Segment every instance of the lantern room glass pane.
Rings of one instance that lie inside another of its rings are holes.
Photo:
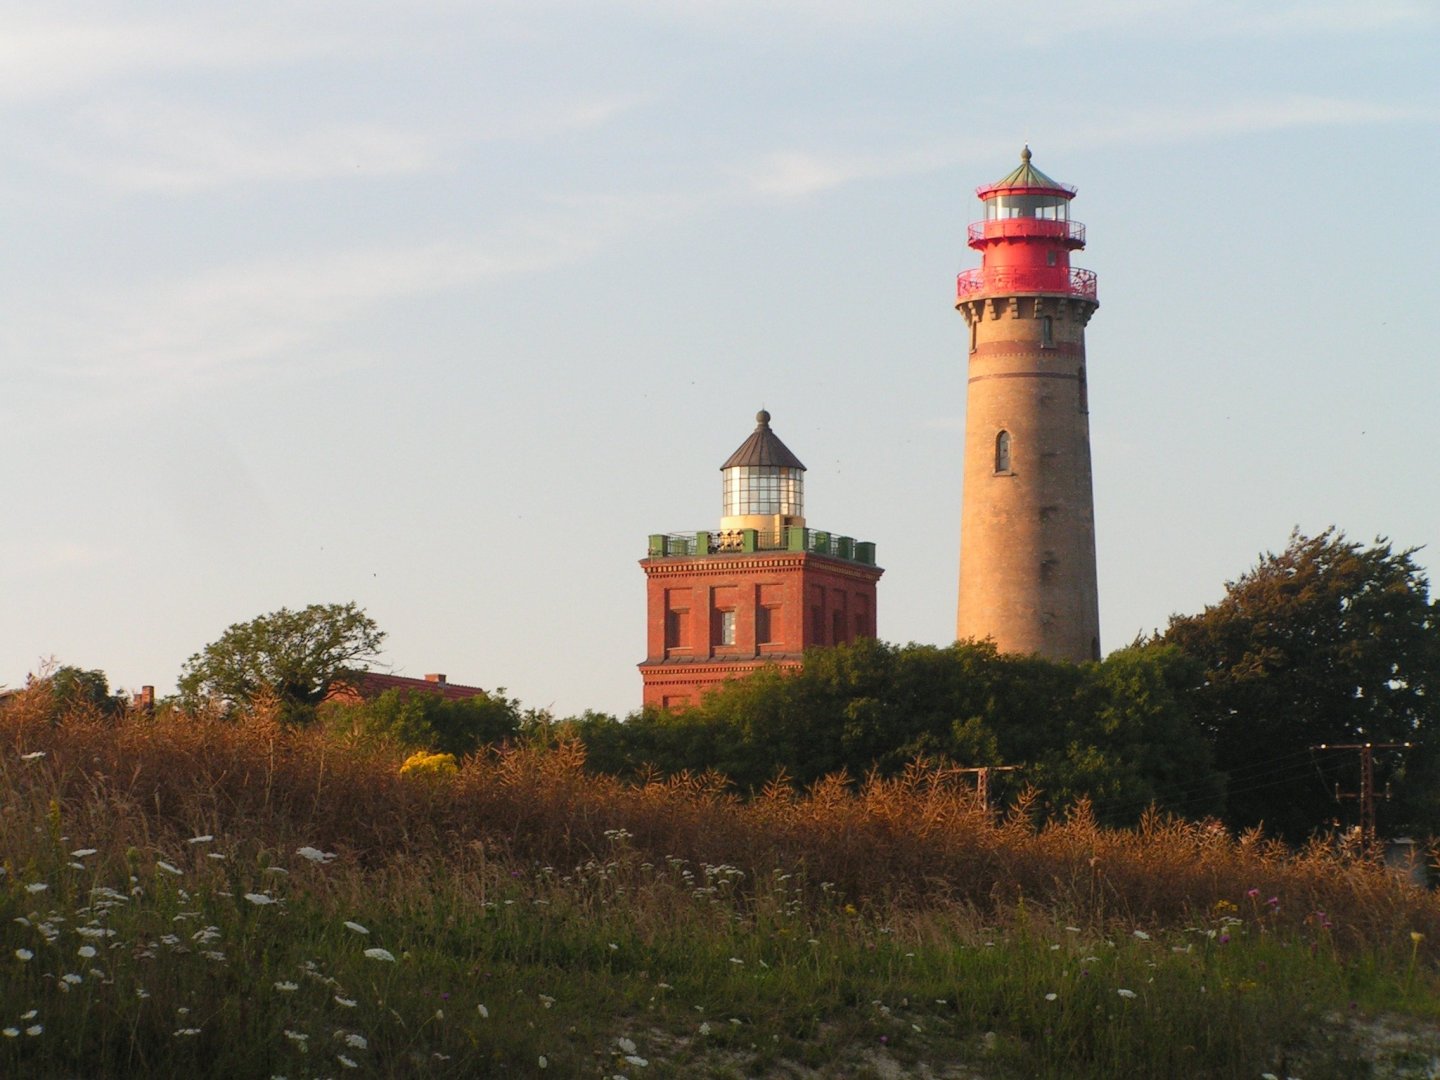
[[[764,515],[803,516],[803,481],[801,469],[769,466],[747,466],[727,469],[723,473],[724,511],[725,516]]]
[[[1015,218],[1033,218],[1063,221],[1068,220],[1069,200],[1059,196],[1047,195],[997,195],[985,200],[987,220]]]

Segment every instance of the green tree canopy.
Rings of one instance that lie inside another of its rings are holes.
[[[369,701],[327,703],[319,713],[327,730],[359,741],[386,740],[408,749],[423,749],[460,756],[471,754],[484,745],[495,745],[517,737],[521,729],[522,716],[518,701],[506,697],[503,688],[454,701],[421,688],[387,690]]]
[[[1365,547],[1332,528],[1312,538],[1295,531],[1283,552],[1263,554],[1254,568],[1226,586],[1225,598],[1196,615],[1172,617],[1162,639],[1199,662],[1195,697],[1199,716],[1215,746],[1217,764],[1227,775],[1227,819],[1240,826],[1259,824],[1298,840],[1341,813],[1334,799],[1335,785],[1354,793],[1358,783],[1358,755],[1315,752],[1310,747],[1324,743],[1415,742],[1415,749],[1378,759],[1380,781],[1395,780],[1400,799],[1381,817],[1400,827],[1437,829],[1435,721],[1440,684],[1440,610],[1429,598],[1429,581],[1414,560],[1415,548],[1397,551],[1383,537]]]
[[[192,706],[207,699],[249,705],[262,696],[272,696],[295,717],[324,700],[330,690],[373,661],[386,634],[354,602],[343,604],[312,604],[297,612],[286,608],[229,627],[220,638],[186,660],[178,685],[182,700]]]
[[[697,706],[679,713],[648,711],[621,722],[593,715],[571,724],[570,732],[583,739],[593,768],[632,775],[652,766],[665,773],[716,769],[745,789],[756,789],[781,770],[802,786],[841,769],[857,779],[873,769],[892,775],[917,756],[969,766],[1021,765],[1020,782],[1038,784],[1051,808],[1088,796],[1104,821],[1134,821],[1150,803],[1197,816],[1218,811],[1220,783],[1212,767],[1210,745],[1193,723],[1183,691],[1194,679],[1195,665],[1174,649],[1154,646],[1121,651],[1099,664],[1075,665],[999,654],[990,642],[960,642],[945,648],[915,644],[898,646],[864,638],[851,644],[809,652],[798,672],[769,668],[716,689]]]
[[[50,699],[49,709],[52,721],[64,717],[86,716],[97,719],[113,719],[123,715],[127,707],[127,699],[122,695],[111,693],[106,672],[98,669],[87,670],[73,665],[62,665],[49,674],[30,679],[28,685],[32,687],[39,685],[48,687]]]

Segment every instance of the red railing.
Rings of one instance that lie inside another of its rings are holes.
[[[1058,239],[1081,247],[1085,245],[1086,228],[1081,222],[1021,217],[1000,219],[992,219],[970,223],[968,230],[968,241],[971,247],[986,240],[1016,237],[1032,237]]]
[[[1068,281],[1065,270],[1045,267],[1029,268],[976,268],[961,272],[957,278],[957,299],[966,299],[980,295],[1008,295],[1016,293],[1061,293],[1092,300],[1097,300],[1097,275],[1092,271],[1075,267],[1068,268]]]

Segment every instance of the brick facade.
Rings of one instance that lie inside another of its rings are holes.
[[[884,570],[872,565],[804,551],[766,551],[762,552],[650,558],[640,561],[647,578],[647,657],[640,665],[646,706],[677,708],[698,702],[705,692],[726,680],[745,675],[766,664],[797,667],[806,648],[844,643],[876,634],[876,583]]]

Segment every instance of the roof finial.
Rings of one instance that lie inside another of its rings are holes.
[[[1022,165],[1028,165],[1031,159],[1031,152],[1027,142],[1022,149],[1021,158]]]
[[[757,426],[763,427],[768,426],[771,416],[769,412],[763,408],[756,414]]]

